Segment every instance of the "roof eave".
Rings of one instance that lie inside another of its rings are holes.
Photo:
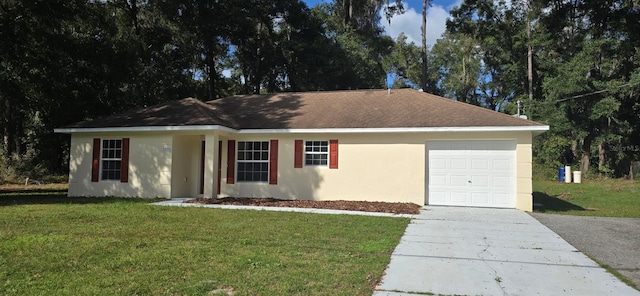
[[[217,125],[196,125],[192,126],[157,126],[135,127],[109,127],[87,128],[62,128],[54,129],[54,133],[95,133],[118,132],[140,132],[163,131],[222,131],[230,133],[251,134],[267,134],[290,133],[399,133],[448,132],[518,132],[527,131],[537,135],[549,130],[549,126],[544,125],[526,126],[480,126],[458,127],[401,127],[379,128],[310,128],[276,129],[242,129],[238,130],[223,126]]]
[[[233,133],[237,132],[237,130],[219,125],[190,125],[188,126],[147,126],[125,127],[105,127],[83,128],[62,128],[54,129],[54,133],[65,133],[69,134],[74,133],[96,133],[119,132],[143,132],[166,131],[215,131],[215,130]]]
[[[242,129],[237,131],[237,133],[246,134],[266,134],[289,133],[405,133],[444,132],[512,132],[527,131],[539,134],[548,130],[549,126],[539,125],[534,126],[507,126],[453,127],[403,127],[381,128],[324,128],[302,129]]]

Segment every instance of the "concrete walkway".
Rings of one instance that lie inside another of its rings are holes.
[[[452,295],[640,295],[639,291],[627,286],[528,214],[519,210],[445,207],[428,207],[413,219],[392,256],[381,282],[377,287],[374,296],[391,295],[439,294]]]

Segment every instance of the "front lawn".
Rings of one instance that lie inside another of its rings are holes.
[[[147,201],[138,199],[68,198],[59,193],[44,195],[20,195],[0,193],[0,295],[98,295],[111,294],[134,295],[202,295],[215,291],[214,295],[309,295],[370,295],[390,259],[391,254],[409,222],[407,218],[395,218],[213,209],[151,206]]]
[[[565,214],[588,216],[621,217],[640,217],[640,182],[617,179],[598,179],[594,180],[585,180],[580,184],[575,184],[571,183],[567,184],[554,181],[545,181],[533,180],[534,202],[543,206],[534,206],[534,212]]]

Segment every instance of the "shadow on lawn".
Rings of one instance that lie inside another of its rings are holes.
[[[22,192],[4,193],[0,193],[0,206],[27,205],[34,205],[39,204],[43,205],[50,204],[87,204],[110,203],[124,202],[137,203],[144,203],[157,202],[158,199],[123,198],[113,197],[67,197],[66,191],[62,192],[54,191],[50,192],[30,192],[26,193]]]
[[[533,192],[534,212],[539,212],[543,213],[549,211],[557,212],[576,211],[585,211],[589,210],[582,207],[569,202],[556,196],[551,196],[544,192]]]

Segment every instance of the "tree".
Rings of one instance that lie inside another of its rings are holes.
[[[482,76],[482,52],[479,43],[472,37],[460,34],[445,33],[443,37],[437,41],[432,50],[433,69],[437,72],[439,79],[438,84],[441,92],[444,96],[479,106],[485,106],[480,91],[481,81],[487,78]]]
[[[527,45],[525,30],[526,14],[522,3],[512,1],[510,6],[501,1],[497,2],[486,0],[479,1],[464,1],[461,6],[451,11],[452,19],[447,21],[447,31],[454,36],[463,35],[476,41],[478,50],[482,61],[478,89],[478,104],[494,110],[502,109],[511,101],[516,99],[522,94],[526,94],[528,81],[527,76],[527,62],[525,58]]]
[[[407,37],[404,33],[400,33],[397,38],[391,54],[387,55],[384,61],[386,72],[394,77],[393,86],[395,88],[399,88],[413,86],[417,86],[421,78],[421,49],[413,43],[406,43]]]
[[[420,85],[423,90],[427,91],[428,84],[427,80],[428,74],[428,51],[426,41],[426,35],[427,27],[426,29],[427,10],[427,6],[430,0],[423,0],[422,8],[422,12],[421,39],[422,44],[421,49],[421,76]]]
[[[633,77],[636,67],[632,61],[637,59],[638,38],[631,32],[639,26],[634,22],[627,24],[627,20],[638,19],[639,10],[618,1],[603,1],[599,2],[551,3],[547,6],[548,14],[540,17],[542,28],[547,32],[556,32],[560,28],[562,33],[557,43],[549,43],[545,49],[552,54],[543,62],[549,73],[543,82],[547,100],[555,101],[558,108],[562,111],[568,122],[566,129],[558,132],[571,140],[571,150],[573,157],[579,161],[581,170],[588,175],[592,166],[592,160],[597,159],[597,166],[600,172],[609,173],[619,165],[611,162],[635,157],[629,153],[620,155],[608,147],[615,145],[624,145],[631,142],[626,137],[633,133],[628,116],[621,106],[633,107],[637,101],[637,95],[630,95],[627,88],[633,89]]]

